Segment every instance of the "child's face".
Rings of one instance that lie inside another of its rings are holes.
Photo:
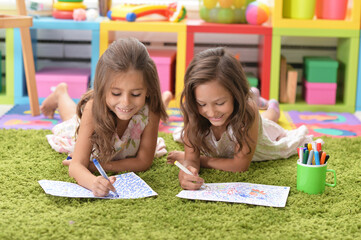
[[[209,120],[212,125],[218,127],[224,126],[227,122],[228,119],[232,113],[234,108],[233,97],[230,92],[221,85],[216,81],[211,81],[204,84],[198,86],[195,90],[195,95],[198,106],[198,110],[200,114],[204,117]]]
[[[106,102],[108,106],[117,116],[121,120],[128,120],[142,108],[145,104],[147,92],[144,82],[142,72],[134,70],[129,70],[129,71],[122,73],[115,74],[113,77],[113,82],[106,94]]]

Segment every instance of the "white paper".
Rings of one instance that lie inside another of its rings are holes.
[[[119,198],[116,197],[114,193],[111,190],[108,195],[104,197],[95,197],[91,191],[77,184],[73,183],[59,181],[47,180],[42,180],[38,181],[41,186],[47,194],[63,197],[84,198],[93,198],[116,199],[131,199],[148,197],[152,196],[156,196],[157,194],[149,185],[133,172],[117,175],[115,183],[113,184],[117,191]]]
[[[234,182],[230,183],[211,183],[205,184],[207,188],[203,188],[199,190],[184,190],[179,193],[177,197],[188,199],[198,200],[215,201],[219,201],[237,203],[243,203],[257,205],[276,207],[285,207],[289,192],[290,188],[291,187],[277,186],[256,184],[239,182]]]

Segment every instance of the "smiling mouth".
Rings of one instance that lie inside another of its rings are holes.
[[[220,115],[222,116],[209,118],[209,120],[214,121],[218,121],[222,119],[224,115]]]
[[[134,108],[128,109],[117,108],[118,111],[124,113],[128,113],[132,111],[133,109]]]

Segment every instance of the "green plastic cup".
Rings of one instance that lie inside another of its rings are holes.
[[[297,163],[297,190],[302,191],[309,194],[321,194],[325,191],[325,186],[334,187],[336,186],[336,174],[335,170],[329,169],[327,169],[327,164],[319,165],[309,165],[298,162]],[[334,184],[326,183],[326,172],[332,172],[333,174],[334,180]]]
[[[316,0],[284,0],[283,3],[283,18],[302,19],[312,19],[314,16],[315,10]]]

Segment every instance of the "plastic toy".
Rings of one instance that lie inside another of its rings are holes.
[[[73,19],[73,11],[66,11],[58,10],[54,9],[52,14],[54,18],[59,19]]]
[[[316,3],[316,14],[317,18],[322,19],[334,19],[341,20],[345,19],[347,10],[348,0],[326,0],[328,1],[322,0],[318,0]]]
[[[56,2],[55,4],[54,2],[53,8],[58,9],[56,10],[71,11],[79,8],[86,9],[86,6],[81,2]]]
[[[95,21],[98,16],[99,16],[98,11],[97,11],[94,9],[88,9],[86,12],[86,20],[91,21]]]
[[[230,8],[233,4],[233,0],[219,0],[220,7],[223,8]]]
[[[136,5],[132,4],[122,4],[111,8],[107,15],[111,20],[122,20],[130,22],[135,22],[139,17],[147,16],[153,14],[158,14],[166,17],[169,21],[174,22],[178,22],[182,20],[186,17],[186,9],[182,5],[175,3],[167,5],[154,5],[140,4]]]
[[[86,10],[85,10],[81,8],[79,9],[74,9],[73,14],[73,19],[76,21],[82,21],[86,20]]]
[[[268,20],[270,13],[269,8],[266,4],[259,2],[252,2],[247,6],[246,13],[246,19],[249,24],[256,25],[260,25]]]

